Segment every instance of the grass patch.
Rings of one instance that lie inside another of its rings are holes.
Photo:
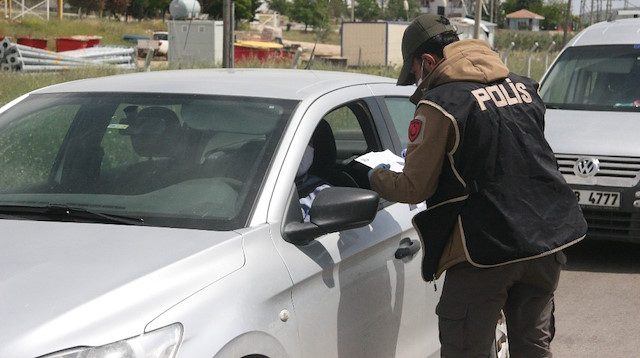
[[[47,49],[55,50],[55,38],[68,37],[78,35],[96,35],[102,37],[101,44],[133,46],[136,45],[123,39],[125,35],[149,36],[152,31],[159,30],[167,31],[168,27],[167,23],[160,20],[132,22],[126,23],[105,19],[65,20],[61,21],[56,18],[48,21],[32,17],[27,17],[20,21],[14,21],[0,20],[0,36],[8,37],[15,41],[21,37],[27,37],[43,39],[47,39],[48,43]]]
[[[28,72],[2,72],[2,76],[0,80],[0,106],[26,93],[36,89],[59,83],[88,78],[108,76],[114,74],[123,73],[123,71],[113,68],[102,68],[80,68],[57,72],[32,73]]]
[[[167,29],[167,23],[161,20],[131,22],[127,23],[106,19],[60,20],[56,18],[48,21],[26,16],[22,21],[10,21],[0,18],[0,36],[8,36],[14,41],[20,37],[44,38],[48,40],[48,49],[55,49],[55,38],[77,35],[95,35],[103,37],[100,44],[126,46],[135,46],[123,39],[125,35],[148,35],[153,31]],[[503,52],[511,41],[518,41],[521,45],[516,47],[509,55],[506,63],[512,72],[522,75],[529,75],[539,81],[545,70],[545,51],[550,41],[558,41],[559,33],[536,33],[503,31],[496,35],[496,48]],[[0,106],[21,95],[35,89],[57,83],[86,78],[106,76],[124,72],[113,68],[83,68],[57,72],[34,73],[2,72],[0,79]],[[384,67],[371,67],[349,68],[327,64],[318,59],[313,64],[312,69],[357,72],[397,78],[400,68]],[[283,30],[283,40],[295,42],[315,42],[318,37],[317,33],[311,30],[306,32],[298,29]],[[244,61],[235,67],[272,68],[291,68],[291,62],[276,62]],[[325,33],[319,42],[329,44],[340,45],[339,25],[333,25],[332,30]],[[527,49],[532,41],[540,42],[540,49],[531,57],[531,70],[527,70]],[[551,63],[561,48],[558,44],[554,51],[550,54],[548,62]],[[158,66],[151,67],[154,71],[170,68],[166,62]],[[299,63],[297,68],[305,68],[306,63]],[[205,64],[195,67],[210,67]]]

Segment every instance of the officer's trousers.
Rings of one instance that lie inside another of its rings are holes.
[[[436,311],[439,317],[441,356],[447,358],[488,358],[495,335],[495,328],[502,309],[507,319],[508,342],[511,358],[551,358],[550,343],[555,335],[554,318],[554,292],[557,287],[562,264],[567,261],[562,251],[544,257],[491,268],[477,268],[468,263],[462,263],[447,269],[442,295]]]

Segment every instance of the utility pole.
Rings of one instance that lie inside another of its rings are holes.
[[[404,0],[403,3],[403,7],[405,11],[406,17],[406,21],[409,21],[409,7],[408,0]]]
[[[223,0],[223,62],[222,64],[223,68],[233,68],[233,35],[232,0]]]
[[[482,0],[476,0],[475,11],[475,19],[474,30],[474,34],[473,38],[475,39],[479,39],[480,38],[479,33],[480,35],[480,24],[482,20]]]
[[[355,0],[351,0],[351,22],[355,22]]]
[[[495,0],[489,0],[490,2],[490,8],[489,13],[490,11],[489,17],[489,21],[490,23],[494,23],[494,12],[495,12],[494,8]]]
[[[64,8],[63,10],[64,4],[64,0],[58,0],[58,18],[59,20],[63,20],[63,16]]]
[[[564,27],[563,30],[563,42],[562,47],[563,47],[567,44],[568,30],[569,25],[570,27],[571,21],[571,0],[568,0],[567,6],[567,10]]]

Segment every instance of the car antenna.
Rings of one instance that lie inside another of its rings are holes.
[[[312,64],[314,59],[315,51],[320,36],[318,31],[318,33],[316,33],[316,38],[309,59],[305,68],[307,70],[311,69]],[[324,27],[327,13],[329,12],[330,0],[327,0],[327,5],[326,10],[323,15],[323,17],[320,28],[319,28],[321,32]]]
[[[192,6],[189,18],[189,24],[185,38],[185,40],[183,48],[183,54],[186,50],[186,49],[190,33],[191,27],[193,23],[193,18],[194,18],[197,1],[198,0],[194,0],[192,4]],[[181,64],[182,66],[182,60],[181,62],[180,60]]]

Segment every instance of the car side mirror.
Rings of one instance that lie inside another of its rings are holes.
[[[304,245],[318,237],[329,233],[362,227],[372,222],[376,216],[379,202],[379,195],[371,190],[345,187],[330,187],[319,192],[312,204],[310,212],[310,223],[305,223],[294,220],[286,223],[283,230],[283,236],[285,240],[296,245]]]

